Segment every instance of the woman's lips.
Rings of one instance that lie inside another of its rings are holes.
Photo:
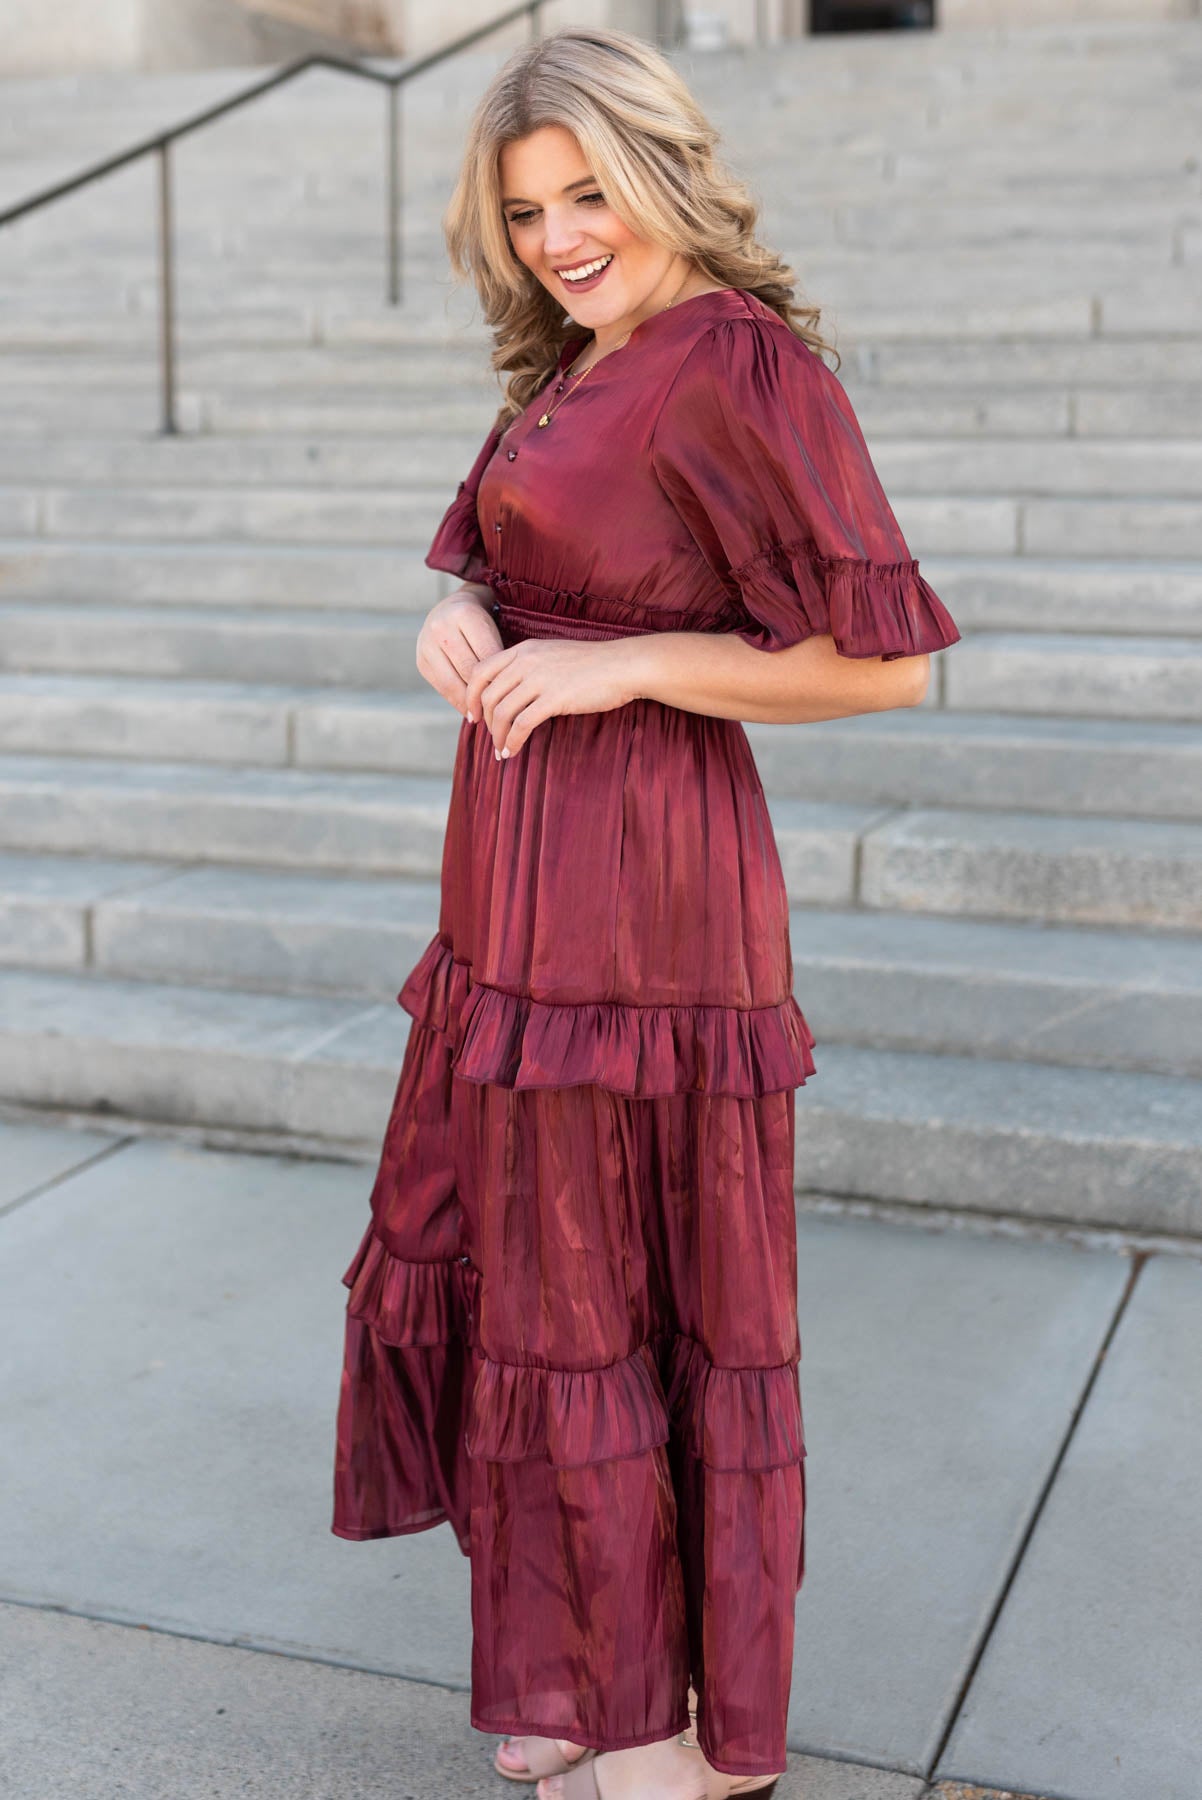
[[[581,280],[569,280],[560,273],[561,284],[571,293],[578,293],[592,290],[602,281],[612,266],[613,256],[601,271],[596,274]]]

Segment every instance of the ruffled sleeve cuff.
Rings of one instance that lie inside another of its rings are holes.
[[[487,561],[477,511],[475,494],[469,490],[467,482],[461,480],[455,498],[445,512],[424,560],[428,567],[449,573],[464,581],[483,582]]]
[[[919,571],[917,560],[882,563],[816,555],[812,544],[797,542],[770,547],[732,570],[750,621],[735,628],[735,634],[759,649],[780,650],[816,634],[830,634],[840,655],[862,658],[880,656],[885,660],[937,651],[958,642],[961,635],[945,606]]]

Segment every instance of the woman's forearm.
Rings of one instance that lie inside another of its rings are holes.
[[[879,657],[850,658],[839,655],[830,635],[817,635],[782,650],[759,650],[732,633],[664,632],[622,639],[621,649],[628,666],[631,698],[647,698],[710,716],[753,722],[809,722],[916,705],[924,698],[929,677],[929,655],[904,656],[884,663]]]

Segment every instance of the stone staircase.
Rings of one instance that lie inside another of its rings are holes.
[[[799,1189],[1177,1235],[1202,1232],[1202,27],[1196,23],[834,39],[681,61],[765,204],[764,236],[783,247],[838,338],[844,379],[911,547],[965,635],[941,658],[922,708],[813,725],[749,726],[790,886],[797,995],[818,1038],[819,1074],[797,1093]],[[495,409],[484,333],[446,277],[438,223],[466,116],[496,57],[469,56],[406,97],[405,303],[383,306],[381,118],[370,95],[328,74],[188,140],[179,153],[181,438],[158,437],[151,175],[135,168],[0,234],[0,1092],[5,1110],[115,1117],[145,1128],[369,1158],[378,1146],[409,1024],[394,995],[437,923],[441,842],[459,717],[417,677],[412,649],[425,609],[450,586],[421,556]],[[234,72],[6,85],[0,110],[6,199],[242,82]]]

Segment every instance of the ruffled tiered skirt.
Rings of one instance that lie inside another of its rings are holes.
[[[688,1727],[688,1685],[697,1689],[699,1742],[712,1765],[737,1775],[784,1769],[795,1599],[804,1575],[805,1451],[798,1373],[793,1091],[813,1070],[813,1037],[792,996],[783,880],[745,737],[738,726],[641,701],[608,714],[553,720],[501,765],[482,726],[462,729],[444,855],[441,926],[397,996],[413,1019],[371,1199],[371,1219],[343,1279],[349,1290],[337,1430],[333,1532],[349,1540],[395,1536],[449,1522],[471,1566],[471,1723],[484,1732],[539,1733],[611,1749],[655,1741]],[[632,916],[622,882],[661,887]],[[675,907],[675,934],[663,935],[664,900]],[[657,779],[638,788],[648,756]],[[610,720],[604,756],[594,734]]]

